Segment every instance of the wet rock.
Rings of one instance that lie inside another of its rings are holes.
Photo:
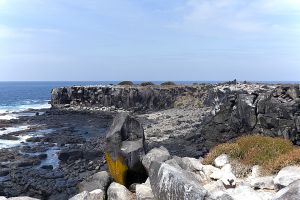
[[[115,182],[113,182],[109,187],[107,191],[107,196],[108,200],[132,200],[134,197],[134,195],[124,186]]]
[[[59,151],[58,159],[62,161],[73,160],[77,160],[81,158],[82,158],[83,154],[81,150],[76,150],[72,149],[74,150],[64,150],[60,152]]]
[[[90,192],[96,189],[100,189],[104,191],[106,191],[109,185],[112,181],[111,177],[109,175],[106,171],[102,171],[95,174],[78,184],[77,188],[78,186],[79,191],[86,191]]]
[[[180,170],[167,164],[163,163],[155,162],[154,160],[150,166],[149,176],[152,190],[155,198],[158,199],[170,200],[183,199],[181,200],[197,199],[201,200],[206,196],[207,192],[200,184],[196,178],[190,174],[182,170]]]

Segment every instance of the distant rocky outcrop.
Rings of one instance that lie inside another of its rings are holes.
[[[191,95],[198,98],[204,98],[205,92],[202,87],[190,86],[177,86],[173,85],[169,86],[149,86],[145,87],[141,86],[125,86],[119,85],[117,86],[80,86],[57,88],[53,89],[51,100],[52,107],[63,107],[68,105],[75,106],[80,106],[95,107],[99,108],[104,107],[110,107],[133,111],[142,111],[157,110],[173,108],[176,100],[179,96]]]
[[[202,131],[209,147],[221,143],[226,142],[243,134],[248,133],[261,133],[265,135],[283,137],[289,139],[295,144],[300,145],[300,98],[299,85],[281,85],[274,88],[273,87],[255,88],[255,90],[222,90],[218,89],[214,92],[209,94],[211,99],[214,97],[215,101],[211,100],[210,102],[215,104],[211,116],[208,117],[202,126]]]

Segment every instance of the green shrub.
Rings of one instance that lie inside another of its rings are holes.
[[[266,136],[258,135],[247,135],[239,138],[233,143],[226,143],[218,145],[211,150],[206,156],[204,160],[204,164],[212,164],[215,158],[224,153],[228,155],[231,159],[236,160],[242,164],[249,166],[258,165],[262,166],[267,174],[276,172],[283,167],[292,164],[300,164],[300,149],[296,147],[289,141],[285,139],[279,138],[274,138]]]
[[[117,84],[120,85],[122,85],[131,86],[135,84],[131,81],[123,81]]]
[[[156,85],[154,83],[150,82],[143,82],[139,85],[144,86],[149,86]]]

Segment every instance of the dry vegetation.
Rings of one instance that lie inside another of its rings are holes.
[[[290,141],[280,138],[274,138],[266,136],[256,135],[247,135],[239,138],[233,143],[229,143],[221,144],[213,148],[208,155],[204,159],[205,164],[212,164],[215,158],[223,153],[229,155],[230,159],[234,160],[241,163],[242,165],[249,166],[258,165],[262,166],[266,174],[275,173],[279,171],[282,168],[289,165],[296,165],[300,164],[300,148],[293,145]]]
[[[202,108],[203,106],[203,102],[199,99],[190,95],[186,95],[188,96],[181,96],[177,98],[174,104],[174,107],[177,108]]]

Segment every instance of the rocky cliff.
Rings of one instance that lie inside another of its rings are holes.
[[[275,85],[230,83],[232,84],[204,85],[182,86],[169,86],[165,87],[159,86],[149,86],[145,87],[137,86],[94,86],[82,87],[78,86],[74,87],[53,89],[51,102],[53,107],[59,107],[69,105],[73,106],[98,107],[111,107],[134,111],[156,111],[173,108],[177,101],[182,97],[192,97],[200,101],[202,106],[212,109],[201,123],[199,131],[206,141],[208,148],[219,143],[225,142],[246,133],[262,133],[267,135],[284,137],[289,139],[300,146],[300,98],[299,85]]]
[[[189,95],[200,99],[204,98],[205,90],[200,86],[148,86],[144,87],[140,86],[86,86],[84,87],[78,86],[66,87],[53,89],[52,94],[51,103],[53,107],[59,107],[68,104],[75,106],[99,107],[110,107],[121,108],[127,110],[137,111],[158,110],[172,108],[177,98],[181,96]]]
[[[209,93],[218,101],[210,101],[215,103],[214,109],[211,116],[208,117],[202,126],[202,131],[211,147],[215,144],[225,142],[242,134],[249,133],[261,133],[272,136],[280,136],[289,139],[299,146],[300,144],[300,98],[299,85],[280,85],[278,86],[266,86],[252,90],[228,90],[225,92],[217,89],[215,93]]]

